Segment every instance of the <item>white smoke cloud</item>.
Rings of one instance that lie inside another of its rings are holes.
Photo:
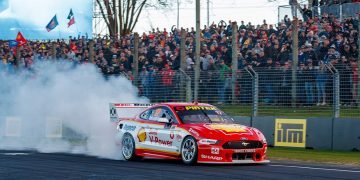
[[[115,142],[120,138],[116,136],[116,128],[115,124],[111,123],[109,117],[109,102],[133,102],[146,103],[148,99],[137,97],[137,89],[127,79],[120,77],[107,80],[99,73],[95,66],[91,65],[82,65],[75,67],[71,64],[62,62],[60,63],[37,63],[34,67],[36,74],[24,72],[13,75],[8,75],[4,69],[0,67],[0,149],[32,149],[44,152],[54,152],[83,153],[96,156],[108,158],[118,159],[122,158],[119,147]],[[46,137],[46,135],[58,122],[62,122],[62,138],[54,137]],[[11,133],[15,133],[15,136],[7,136]],[[21,125],[18,125],[19,120]]]

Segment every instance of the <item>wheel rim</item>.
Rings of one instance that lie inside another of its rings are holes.
[[[129,136],[125,136],[123,139],[122,146],[122,151],[125,158],[127,159],[131,158],[131,157],[133,153],[133,144],[132,140]]]
[[[191,161],[194,157],[196,152],[196,145],[194,140],[192,139],[188,139],[183,143],[182,152],[182,156],[183,160],[187,161]]]

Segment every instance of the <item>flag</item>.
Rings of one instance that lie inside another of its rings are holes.
[[[58,25],[57,16],[55,15],[47,25],[46,28],[48,32],[52,30]]]
[[[18,46],[18,42],[15,40],[9,40],[9,46],[11,51],[14,56],[16,55],[16,47]]]
[[[71,8],[69,14],[67,18],[69,20],[68,24],[68,28],[69,27],[74,24],[75,24],[75,22],[74,15],[72,10]]]
[[[18,46],[18,42],[15,40],[9,40],[9,46],[10,48],[17,47]]]
[[[27,41],[24,37],[20,31],[19,31],[16,37],[16,41],[18,46],[22,46],[26,44],[27,42]]]

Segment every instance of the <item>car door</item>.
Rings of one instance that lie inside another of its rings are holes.
[[[160,106],[152,109],[152,111],[149,117],[149,122],[147,127],[146,125],[146,131],[148,135],[147,142],[152,149],[163,152],[168,153],[174,154],[179,152],[177,145],[175,141],[178,131],[175,127],[176,127],[177,121],[174,115],[168,107],[164,106]],[[159,118],[165,118],[169,119],[173,121],[172,123],[168,123],[158,122]]]

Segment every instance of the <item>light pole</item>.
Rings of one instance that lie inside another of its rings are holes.
[[[210,21],[209,18],[209,3],[210,5],[209,1],[211,0],[207,0],[207,27],[209,28]]]
[[[194,101],[197,102],[198,100],[199,81],[200,71],[200,33],[200,0],[196,0],[196,39],[195,60],[195,70],[194,95]]]
[[[177,0],[177,29],[179,29],[179,4],[180,2],[179,1],[181,0]]]

